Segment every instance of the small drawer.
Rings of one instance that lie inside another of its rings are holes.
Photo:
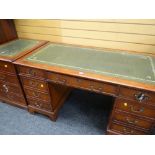
[[[116,99],[116,109],[128,112],[132,114],[134,114],[144,117],[148,117],[152,119],[155,119],[155,108],[154,108],[150,106],[146,106],[143,104],[142,104],[132,101],[124,99]]]
[[[11,83],[19,85],[19,80],[18,82],[17,76],[13,75],[9,75],[4,73],[0,73],[0,80]]]
[[[28,67],[18,66],[18,71],[20,75],[24,75],[32,77],[36,77],[45,78],[45,74],[44,71],[41,70]]]
[[[24,78],[20,78],[22,79],[22,82],[25,88],[28,87],[32,88],[33,89],[37,89],[38,90],[47,92],[48,90],[47,82],[46,84],[44,81],[34,80]]]
[[[2,71],[13,73],[15,74],[16,73],[15,70],[14,65],[8,62],[2,61],[0,61],[0,71],[4,72]]]
[[[70,76],[54,73],[48,73],[48,78],[49,80],[54,82],[57,83],[70,86],[74,87],[88,90],[100,93],[108,93],[106,94],[116,95],[118,91],[118,89],[116,85],[109,84],[107,83],[99,82],[91,80],[84,79]]]
[[[115,123],[111,123],[110,127],[109,128],[109,129],[119,133],[121,134],[128,135],[145,135],[146,133],[142,131],[136,130],[132,128],[121,125],[119,125]]]
[[[0,91],[8,94],[8,93],[12,92],[19,95],[22,95],[22,92],[20,87],[18,86],[16,86],[3,82],[0,81]]]
[[[136,101],[140,103],[150,104],[155,106],[155,92],[153,93],[154,92],[144,91],[140,90],[131,88],[123,87],[121,87],[120,90],[120,96],[122,97],[131,99]]]
[[[30,97],[34,98],[38,98],[38,99],[46,101],[50,101],[50,98],[48,94],[42,93],[34,90],[28,89],[24,88],[26,89],[24,89],[27,97],[29,98]]]
[[[112,118],[113,121],[117,120],[115,121],[120,121],[124,123],[127,123],[128,125],[132,125],[140,127],[149,130],[147,129],[151,129],[153,124],[153,121],[147,120],[147,121],[142,119],[139,117],[134,116],[130,114],[127,114],[120,112],[115,111],[115,112],[112,117]]]
[[[52,107],[50,102],[47,102],[34,99],[28,99],[28,103],[29,105],[34,107],[35,108],[42,109],[40,110],[52,111]]]

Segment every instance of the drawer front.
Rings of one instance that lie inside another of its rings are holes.
[[[47,93],[48,89],[47,83],[46,83],[43,81],[33,80],[24,78],[20,78],[22,79],[22,84],[23,82],[24,87],[31,87],[33,89],[37,89],[41,91],[46,91]]]
[[[43,93],[29,89],[25,89],[27,88],[24,89],[27,97],[29,98],[30,97],[34,98],[38,98],[38,99],[46,101],[50,101],[50,98],[48,94]]]
[[[61,84],[71,86],[78,88],[86,89],[92,91],[100,93],[106,93],[114,95],[116,95],[118,91],[117,91],[118,89],[116,85],[109,84],[100,82],[92,81],[93,80],[88,80],[80,78],[73,77],[65,75],[58,74],[54,73],[48,73],[48,79],[51,81]]]
[[[11,83],[16,84],[18,85],[19,83],[17,77],[13,75],[9,75],[4,73],[0,73],[0,80]]]
[[[9,84],[4,83],[6,82],[0,82],[0,91],[8,94],[8,93],[12,92],[18,94],[18,95],[22,95],[22,92],[20,87],[11,85]]]
[[[45,74],[44,71],[41,70],[28,67],[18,66],[18,70],[19,74],[22,74],[28,76],[34,77],[38,77],[45,78]]]
[[[130,112],[131,114],[135,114],[140,116],[151,117],[149,118],[155,119],[155,108],[154,108],[150,106],[151,107],[146,106],[143,104],[141,104],[136,102],[123,99],[117,99],[116,102],[116,108],[123,111]]]
[[[114,114],[112,120],[113,118],[113,121],[117,120],[118,121],[122,121],[120,122],[127,123],[129,125],[133,125],[147,129],[151,129],[152,127],[153,122],[148,120],[147,121],[142,119],[138,117],[136,117],[130,114],[121,113],[116,111]]]
[[[0,61],[0,71],[11,72],[12,73],[16,73],[15,70],[14,65],[8,62],[2,61]]]
[[[41,100],[28,99],[28,103],[29,105],[34,107],[35,108],[42,109],[40,110],[52,111],[51,103],[49,102],[39,101]]]
[[[143,135],[147,133],[138,130],[132,129],[132,128],[121,125],[115,124],[116,123],[111,123],[110,128],[110,130],[112,130],[116,132],[119,132],[120,134],[129,135]]]
[[[26,104],[24,97],[20,96],[17,94],[12,93],[8,93],[0,92],[0,97],[1,99],[5,99],[11,101],[11,102],[15,102],[19,103],[23,105],[27,105]]]
[[[120,96],[125,97],[123,98],[127,98],[140,102],[138,103],[143,103],[150,104],[155,106],[155,92],[153,93],[154,92],[143,91],[136,89],[124,87],[121,87],[120,90]]]

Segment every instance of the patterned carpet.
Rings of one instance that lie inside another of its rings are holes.
[[[17,108],[13,106],[4,103],[0,103],[0,134],[3,135],[59,135],[104,135],[106,130],[108,116],[112,105],[112,98],[106,96],[100,95],[93,93],[78,90],[74,90],[69,97],[65,103],[60,111],[59,116],[56,122],[52,122],[46,116],[39,114],[32,115],[25,110]]]

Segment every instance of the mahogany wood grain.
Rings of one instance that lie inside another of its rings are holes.
[[[15,28],[14,21],[10,19],[0,19],[0,44],[7,42],[11,40],[12,40],[19,38],[17,37],[17,33]]]

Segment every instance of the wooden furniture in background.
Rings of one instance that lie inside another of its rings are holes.
[[[8,41],[13,40],[18,38],[17,35],[16,29],[15,28],[14,21],[10,19],[1,19],[0,22],[0,44],[4,43]]]
[[[39,48],[40,47],[46,43],[45,41],[39,41],[30,47],[26,48],[25,49],[26,45],[21,46],[22,43],[29,42],[33,41],[34,40],[24,39],[17,39],[6,43],[2,45],[0,45],[0,100],[4,102],[24,108],[27,108],[27,105],[21,85],[17,74],[16,69],[13,63],[15,61],[19,58],[30,52],[35,49]],[[13,53],[16,52],[18,53]]]

